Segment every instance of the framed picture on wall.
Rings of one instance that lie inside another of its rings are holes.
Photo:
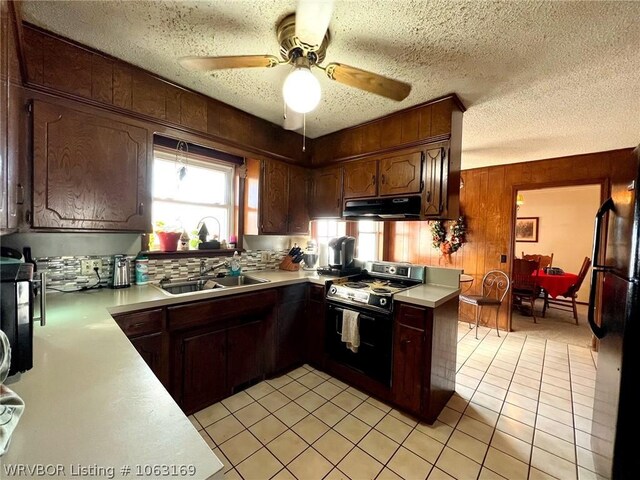
[[[516,220],[515,233],[515,237],[516,242],[538,242],[538,227],[539,217],[518,217]]]

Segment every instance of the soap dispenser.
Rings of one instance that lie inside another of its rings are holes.
[[[235,251],[230,262],[230,276],[239,276],[241,273],[241,269],[240,256],[237,251]]]

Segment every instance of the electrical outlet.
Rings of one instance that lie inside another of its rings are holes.
[[[91,276],[95,275],[94,267],[98,267],[98,274],[102,274],[102,261],[99,259],[88,259],[84,260],[81,260],[81,275]]]
[[[270,259],[270,253],[268,252],[261,252],[261,261],[266,262],[268,262]]]
[[[501,254],[500,257],[500,263],[506,263],[507,261],[507,255]]]

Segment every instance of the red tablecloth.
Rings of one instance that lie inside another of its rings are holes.
[[[576,282],[578,278],[577,274],[565,273],[561,275],[548,275],[542,269],[536,273],[539,277],[539,286],[543,288],[550,296],[554,298],[566,292],[570,286]]]

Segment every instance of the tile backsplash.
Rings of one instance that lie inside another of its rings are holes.
[[[94,275],[81,275],[81,260],[88,259],[100,259],[102,263],[102,271],[99,285],[108,286],[111,279],[113,266],[113,255],[85,255],[83,256],[57,256],[36,258],[38,270],[47,272],[47,288],[53,291],[59,290],[70,291],[83,287],[94,285],[98,278]],[[176,278],[181,278],[199,274],[201,261],[205,260],[207,266],[211,266],[222,261],[230,260],[229,256],[223,257],[187,257],[176,259],[149,259],[149,281],[157,283],[165,277]],[[287,254],[287,250],[247,250],[241,254],[242,271],[252,271],[272,269],[277,269],[282,258]],[[131,261],[131,275],[132,283],[135,283],[135,276],[134,265],[135,255],[127,256]],[[263,262],[262,258],[264,253],[268,254],[268,260]],[[217,270],[221,272],[227,271],[224,267]]]

